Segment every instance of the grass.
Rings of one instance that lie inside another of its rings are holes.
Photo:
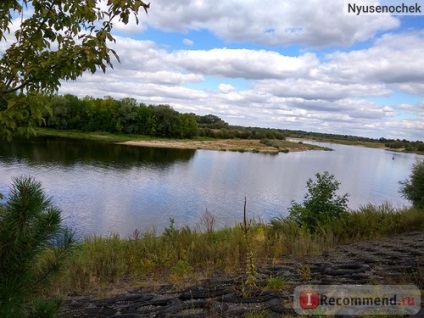
[[[280,276],[276,277],[271,277],[267,280],[266,289],[273,290],[280,290],[286,287],[287,286],[286,279],[283,277]]]
[[[410,230],[424,230],[423,224],[424,220],[424,215],[423,211],[416,208],[405,209],[400,211],[394,208],[388,203],[384,203],[377,207],[370,204],[362,207],[357,211],[352,212],[345,226],[340,226],[332,230],[333,234],[337,236],[339,241],[347,241],[361,239],[371,239],[398,234]]]
[[[58,293],[74,292],[82,293],[108,289],[111,286],[123,281],[128,285],[138,287],[144,283],[148,284],[155,281],[180,285],[187,281],[192,282],[200,277],[206,277],[218,272],[230,274],[239,273],[246,269],[249,254],[253,253],[256,265],[278,263],[286,256],[296,257],[301,261],[312,255],[319,255],[334,248],[338,245],[364,239],[371,239],[406,232],[424,230],[424,211],[411,208],[397,210],[386,204],[379,206],[368,205],[352,212],[345,223],[335,223],[320,227],[317,233],[311,234],[287,219],[274,219],[268,224],[252,222],[249,229],[249,242],[247,242],[243,225],[213,230],[213,217],[208,211],[204,221],[204,231],[200,232],[186,227],[176,228],[172,220],[164,232],[159,235],[153,231],[142,233],[136,231],[131,238],[123,238],[118,235],[103,237],[96,236],[88,237],[80,244],[69,261],[55,288]],[[270,289],[284,287],[284,279],[277,277],[268,283]],[[299,267],[299,273],[307,279],[309,271],[307,267]]]

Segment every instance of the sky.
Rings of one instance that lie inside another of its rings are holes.
[[[382,137],[424,141],[424,15],[347,14],[347,1],[341,0],[224,0],[152,0],[147,16],[142,9],[139,14],[140,22],[137,26],[134,19],[126,26],[116,20],[114,34],[117,43],[111,45],[118,53],[121,63],[114,61],[114,69],[108,69],[106,73],[86,74],[74,82],[63,82],[59,93],[98,97],[111,96],[118,99],[128,97],[147,104],[168,104],[180,112],[193,112],[200,115],[211,113],[234,125],[253,126],[300,130],[377,138]],[[391,4],[402,4],[402,0],[390,0]],[[361,0],[351,0],[349,4],[359,4]]]

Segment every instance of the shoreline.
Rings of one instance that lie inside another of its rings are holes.
[[[198,137],[191,139],[171,139],[141,135],[136,135],[114,134],[103,132],[85,132],[74,130],[59,130],[48,128],[35,128],[35,136],[70,138],[86,140],[94,140],[132,146],[179,149],[200,150],[228,151],[273,154],[313,150],[321,150],[328,151],[333,149],[322,146],[312,144],[308,144],[308,141],[323,143],[330,143],[379,149],[396,153],[413,153],[424,156],[423,152],[389,148],[382,143],[362,142],[349,142],[333,139],[319,139],[300,137],[292,137],[288,136],[286,140],[266,139],[267,140],[251,139],[217,139]]]
[[[236,142],[240,140],[222,139],[217,140],[204,140],[206,141],[196,140],[183,141],[175,140],[147,140],[131,141],[117,142],[121,144],[133,146],[148,147],[162,148],[181,149],[226,151],[255,152],[275,154],[279,152],[276,148],[261,144],[259,140],[249,140],[249,143],[243,142]]]
[[[255,286],[247,287],[244,283],[247,274],[242,269],[234,273],[213,272],[203,276],[192,274],[179,274],[178,282],[158,281],[153,277],[146,276],[144,280],[134,283],[135,278],[127,277],[102,294],[90,293],[77,293],[67,296],[64,301],[64,306],[58,316],[64,318],[97,314],[103,317],[117,317],[117,315],[127,315],[133,317],[166,317],[176,315],[180,317],[213,317],[217,316],[240,317],[267,317],[298,316],[293,307],[293,294],[296,287],[308,285],[357,285],[368,286],[373,284],[382,285],[419,285],[421,262],[418,257],[423,255],[424,239],[424,231],[411,231],[390,236],[371,239],[364,239],[341,245],[321,255],[315,255],[305,258],[287,256],[274,263],[258,264],[256,275]],[[413,317],[421,317],[424,309],[421,305],[421,310]],[[407,245],[408,249],[403,248]]]
[[[288,136],[286,140],[267,139],[263,140],[255,139],[217,139],[198,137],[191,139],[172,139],[140,135],[113,134],[104,132],[84,132],[76,130],[59,130],[48,128],[35,128],[35,137],[52,137],[71,138],[85,140],[94,140],[132,146],[153,147],[157,148],[201,150],[228,151],[262,153],[273,154],[313,150],[321,150],[328,151],[333,149],[323,146],[309,144],[308,141],[323,143],[330,143],[379,149],[396,153],[412,153],[420,155],[424,155],[424,153],[419,151],[407,151],[404,149],[395,149],[387,147],[383,143],[361,142],[349,142],[333,139],[319,139],[300,137],[292,137]]]
[[[47,128],[35,128],[35,137],[52,137],[71,138],[85,140],[94,140],[132,146],[172,149],[204,150],[223,151],[245,152],[269,154],[273,154],[314,150],[319,150],[330,151],[334,149],[326,147],[308,143],[308,141],[323,143],[330,143],[378,149],[395,153],[413,153],[419,155],[424,155],[424,152],[414,151],[406,151],[403,149],[395,149],[386,147],[381,143],[348,142],[331,139],[326,140],[300,137],[289,137],[285,140],[266,139],[264,144],[262,140],[256,139],[216,139],[199,137],[192,139],[171,139],[140,135],[123,135],[100,132],[84,132],[73,130],[58,130]]]
[[[141,135],[122,135],[99,132],[84,132],[72,130],[58,130],[46,128],[36,128],[36,136],[43,136],[80,139],[85,140],[96,140],[131,146],[179,149],[204,150],[245,152],[273,154],[311,150],[333,150],[325,147],[299,142],[295,142],[287,140],[281,140],[267,139],[264,141],[257,139],[206,139],[202,138],[186,139],[173,139],[159,138]]]
[[[277,154],[280,152],[294,152],[310,150],[325,150],[324,147],[306,144],[301,144],[289,141],[274,141],[275,146],[271,146],[263,143],[259,140],[237,139],[198,140],[192,139],[194,140],[186,140],[182,141],[178,140],[138,140],[119,142],[117,143],[120,144],[135,146],[148,147],[165,148],[182,149],[203,150],[226,151],[248,152],[259,153]]]

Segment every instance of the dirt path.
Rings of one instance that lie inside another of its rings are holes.
[[[93,296],[79,297],[70,297],[67,301],[62,317],[184,317],[244,317],[250,313],[259,311],[267,317],[281,317],[285,315],[295,315],[292,306],[292,292],[296,286],[306,284],[403,284],[412,284],[424,291],[424,232],[414,232],[372,241],[364,241],[342,246],[329,254],[301,260],[295,259],[285,259],[278,265],[258,267],[257,282],[258,290],[251,290],[247,295],[241,296],[243,276],[233,277],[218,276],[207,279],[196,285],[180,289],[170,285],[165,285],[155,288],[145,288],[130,290],[125,293],[105,299],[97,299]],[[284,283],[274,290],[270,288],[270,278],[281,277]],[[424,309],[414,317],[424,317]]]

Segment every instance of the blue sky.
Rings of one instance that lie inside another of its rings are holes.
[[[263,0],[259,2],[250,0],[182,0],[178,1],[152,0],[149,15],[140,12],[140,25],[131,22],[125,26],[116,21],[115,35],[117,42],[113,45],[121,59],[121,63],[114,62],[115,68],[106,73],[86,74],[76,82],[63,82],[60,92],[84,96],[112,96],[116,98],[132,97],[147,104],[169,104],[178,111],[217,115],[231,124],[280,128],[375,137],[404,138],[411,140],[424,140],[424,20],[424,16],[392,15],[346,15],[346,1],[304,0]]]

